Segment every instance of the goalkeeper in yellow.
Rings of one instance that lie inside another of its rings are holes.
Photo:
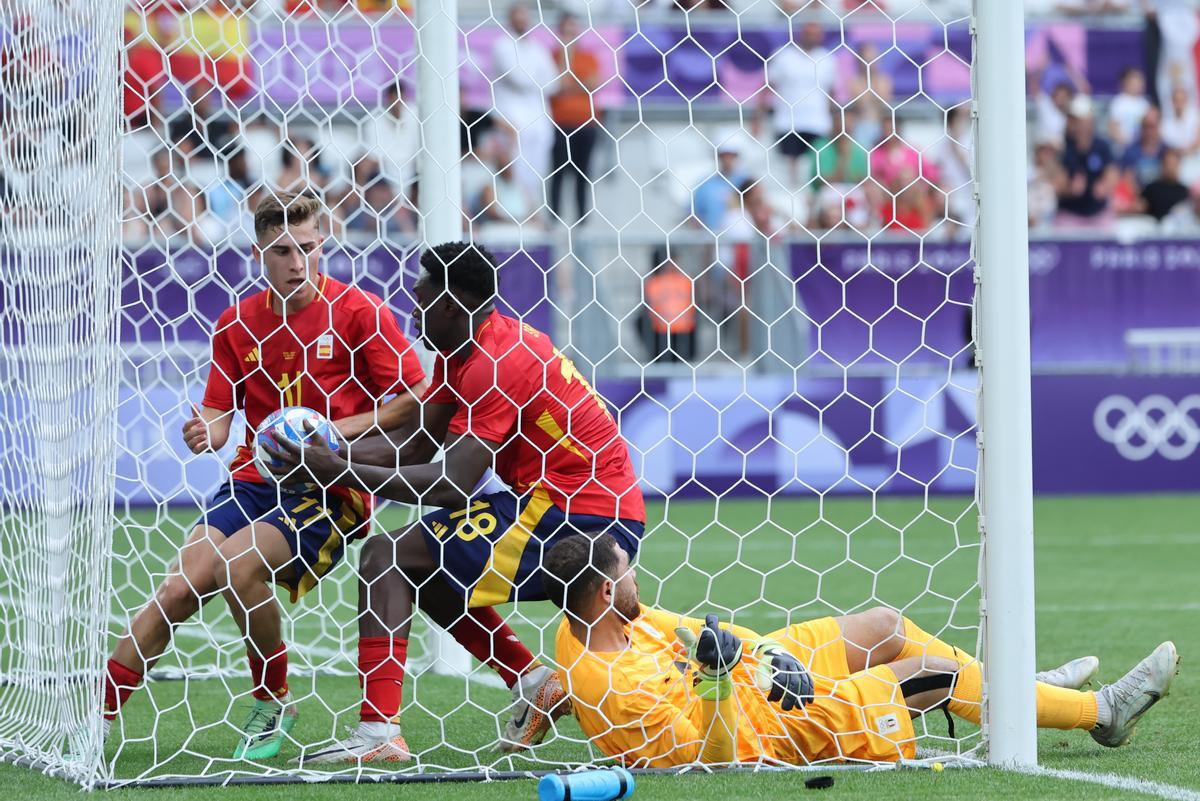
[[[556,634],[556,661],[573,713],[594,744],[606,754],[634,767],[666,767],[691,763],[774,762],[800,764],[825,760],[895,761],[916,756],[915,717],[937,709],[977,724],[981,718],[982,666],[973,657],[931,635],[893,609],[879,608],[855,615],[814,620],[763,636],[739,626],[719,626],[715,614],[703,621],[640,605],[635,574],[625,553],[610,536],[573,535],[551,548],[543,563],[547,596],[566,611]],[[1087,730],[1100,744],[1114,748],[1127,743],[1139,718],[1167,693],[1179,661],[1174,644],[1167,641],[1116,683],[1096,692],[1079,691],[1099,671],[1096,657],[1084,657],[1037,676],[1037,717],[1039,727]]]

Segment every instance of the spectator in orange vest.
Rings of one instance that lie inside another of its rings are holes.
[[[557,89],[550,99],[550,111],[555,127],[550,184],[550,206],[556,215],[563,216],[565,211],[560,202],[563,181],[569,173],[574,180],[578,219],[582,220],[591,209],[589,194],[591,190],[590,163],[600,127],[592,93],[599,87],[600,65],[597,56],[582,43],[583,30],[576,17],[565,13],[560,19],[558,37],[562,46],[554,55],[558,76]]]
[[[664,249],[659,248],[654,253],[654,269],[644,282],[645,311],[639,322],[643,337],[652,360],[689,362],[695,357],[696,313],[692,279],[677,266]]]

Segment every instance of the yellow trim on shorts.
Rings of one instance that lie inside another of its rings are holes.
[[[469,596],[468,607],[473,608],[492,606],[506,602],[515,590],[515,578],[520,566],[521,557],[533,531],[553,504],[546,490],[540,486],[536,486],[529,501],[514,524],[496,541],[484,571]]]
[[[291,589],[291,602],[295,603],[314,587],[330,568],[333,561],[333,553],[337,546],[352,528],[355,518],[359,517],[352,508],[346,508],[342,515],[333,525],[331,534],[323,544],[318,553],[318,558],[315,564],[308,567],[297,587],[291,587],[288,583],[280,582]],[[311,518],[305,521],[304,525],[310,524],[316,518]]]

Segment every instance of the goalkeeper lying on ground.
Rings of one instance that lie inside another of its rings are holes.
[[[557,633],[556,656],[563,684],[582,729],[603,752],[636,767],[664,767],[700,761],[714,763],[770,761],[798,764],[823,760],[893,761],[916,756],[913,717],[939,708],[976,724],[981,719],[981,666],[973,657],[930,635],[892,609],[879,608],[846,617],[818,619],[763,636],[737,626],[719,627],[713,614],[704,622],[640,605],[636,578],[625,554],[611,537],[574,535],[558,544],[546,555],[544,579],[548,597],[566,611]],[[1078,690],[1098,672],[1098,659],[1088,656],[1037,676],[1037,716],[1039,727],[1088,730],[1097,742],[1113,748],[1127,743],[1139,718],[1167,693],[1179,661],[1174,645],[1167,641],[1116,683],[1094,693]]]

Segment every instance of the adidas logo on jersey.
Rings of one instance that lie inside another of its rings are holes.
[[[260,355],[259,348],[256,346],[247,353],[244,358],[244,362],[249,363],[255,363],[260,361]]]

